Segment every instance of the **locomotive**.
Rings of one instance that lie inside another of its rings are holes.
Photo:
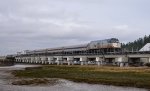
[[[26,51],[25,54],[30,54],[43,53],[47,52],[48,53],[52,53],[63,52],[61,51],[65,52],[78,51],[96,50],[103,49],[103,50],[108,49],[121,49],[121,43],[118,42],[120,41],[116,38],[109,38],[111,39],[106,39],[102,40],[92,41],[89,43],[80,45],[68,46],[63,47],[51,48],[45,49],[35,50],[29,51],[31,50]]]
[[[88,45],[88,49],[95,49],[108,48],[121,48],[121,43],[118,42],[120,41],[116,38],[110,38],[112,39],[99,40],[95,41],[91,41]]]

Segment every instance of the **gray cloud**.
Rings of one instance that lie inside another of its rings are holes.
[[[30,49],[46,48],[60,46],[78,44],[89,42],[88,41],[108,38],[115,37],[119,38],[122,42],[132,41],[139,37],[149,34],[148,28],[149,29],[150,20],[149,16],[150,14],[148,11],[150,8],[149,4],[150,2],[149,0],[131,0],[117,0],[113,1],[109,0],[0,0],[0,43],[1,41],[0,50],[0,55],[15,53],[15,52],[23,50]]]

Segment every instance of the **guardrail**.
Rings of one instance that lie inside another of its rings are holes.
[[[67,52],[63,53],[65,52],[50,53],[43,53],[29,54],[24,54],[16,55],[16,57],[32,56],[69,56],[84,55],[124,55],[139,54],[150,54],[150,51],[141,51],[143,52],[139,51],[136,51],[132,52],[134,51],[124,52],[109,52],[105,53],[99,52],[93,52],[82,51],[78,52]]]

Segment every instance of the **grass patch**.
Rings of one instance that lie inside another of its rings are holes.
[[[13,74],[18,77],[36,78],[61,78],[71,80],[77,82],[84,82],[94,84],[105,84],[109,85],[126,86],[137,87],[142,88],[146,88],[150,89],[150,68],[143,67],[139,68],[130,67],[125,68],[115,67],[105,67],[87,66],[44,66],[42,67],[30,68],[26,68],[26,70],[22,71],[14,71]]]

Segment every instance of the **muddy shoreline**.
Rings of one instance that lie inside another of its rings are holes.
[[[70,81],[62,79],[58,79],[54,78],[53,79],[49,78],[22,78],[14,77],[11,73],[12,71],[17,70],[23,70],[27,67],[36,67],[38,66],[26,65],[14,65],[16,66],[6,67],[0,67],[0,91],[147,91],[149,90],[136,88],[124,87],[111,86],[105,85],[92,84],[82,83],[77,83]],[[18,84],[12,85],[12,82],[17,82],[15,81],[25,81],[25,83],[23,82],[22,85]],[[35,82],[35,83],[33,82],[34,80]],[[46,82],[46,83],[44,82],[45,80]],[[35,84],[38,83],[40,84]]]

